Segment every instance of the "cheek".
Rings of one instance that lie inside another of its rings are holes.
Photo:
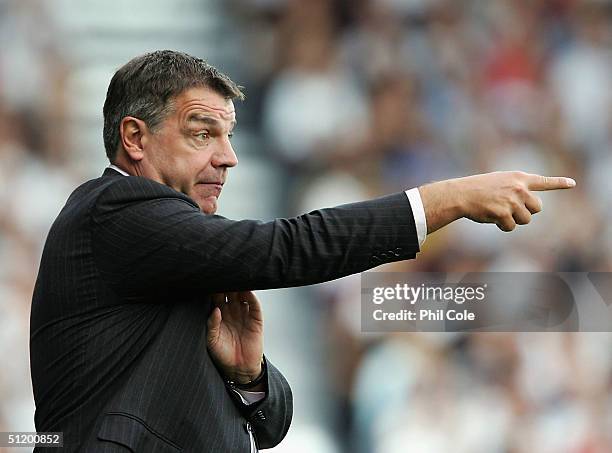
[[[212,165],[212,158],[211,154],[205,150],[203,150],[198,153],[190,157],[189,162],[190,168],[192,172],[200,175],[201,176],[206,175],[212,171],[214,173],[214,169]]]
[[[164,164],[166,171],[174,176],[174,178],[182,180],[185,183],[190,183],[195,180],[198,170],[198,154],[175,145],[172,147],[168,147],[163,154]]]
[[[165,137],[163,137],[156,140],[152,140],[150,144],[150,151],[151,159],[157,168],[161,170],[164,174],[169,175],[176,174],[176,171],[180,163],[180,159],[176,159],[177,154],[175,150]]]
[[[212,152],[210,147],[199,147],[188,137],[181,135],[166,135],[158,140],[155,144],[157,149],[156,158],[167,179],[173,181],[174,185],[180,186],[182,192],[190,192],[194,191],[193,185],[200,179],[207,176],[208,169],[211,165]]]

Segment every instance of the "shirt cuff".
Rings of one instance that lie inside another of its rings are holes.
[[[233,390],[240,398],[243,404],[250,405],[260,401],[265,398],[267,392],[253,392],[244,390],[236,389],[235,388],[231,390]]]
[[[424,243],[427,235],[427,225],[425,213],[421,197],[418,188],[413,188],[405,191],[411,206],[414,218],[418,237],[419,247]]]

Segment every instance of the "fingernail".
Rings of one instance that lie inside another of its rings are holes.
[[[566,178],[567,183],[568,187],[572,187],[576,186],[576,181],[574,179],[570,178]]]

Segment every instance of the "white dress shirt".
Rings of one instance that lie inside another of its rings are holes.
[[[424,243],[427,235],[427,223],[424,209],[421,196],[418,188],[413,188],[406,191],[405,192],[409,200],[412,210],[415,222],[418,237],[419,247]]]

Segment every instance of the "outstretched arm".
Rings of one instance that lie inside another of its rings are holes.
[[[122,296],[129,296],[132,301],[149,300],[167,291],[195,294],[278,288],[314,284],[361,272],[384,263],[414,258],[419,249],[418,239],[411,207],[403,192],[372,200],[320,210],[289,219],[278,219],[268,222],[249,220],[233,221],[220,216],[203,214],[190,198],[161,184],[140,177],[125,177],[112,183],[99,195],[92,211],[94,255],[102,279]]]
[[[110,185],[99,195],[92,211],[94,255],[100,276],[118,293],[136,301],[171,290],[186,292],[211,292],[277,288],[314,284],[364,271],[385,263],[414,258],[420,247],[413,212],[404,192],[372,200],[319,210],[295,218],[261,222],[249,220],[233,221],[219,216],[202,214],[192,200],[166,186],[143,178],[127,177]],[[496,223],[501,230],[510,231],[518,224],[528,223],[532,214],[541,210],[541,202],[531,191],[571,188],[575,183],[567,178],[551,178],[519,172],[500,172],[436,182],[419,188],[429,234],[462,216],[478,222]]]

